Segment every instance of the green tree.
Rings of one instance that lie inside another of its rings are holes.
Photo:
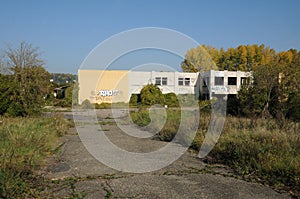
[[[39,58],[39,54],[36,48],[29,44],[22,42],[18,49],[9,48],[5,53],[5,64],[11,73],[8,77],[10,81],[10,89],[0,95],[7,95],[11,101],[10,105],[6,111],[7,114],[14,116],[24,116],[29,115],[36,114],[40,112],[40,108],[44,105],[44,98],[50,91],[50,75],[43,67],[44,62]]]
[[[151,84],[149,84],[142,88],[141,93],[141,103],[144,105],[152,105],[159,104],[163,105],[164,103],[164,97],[161,91],[157,85]]]
[[[275,63],[275,64],[262,66],[253,71],[253,82],[250,82],[250,84],[242,86],[242,87],[238,94],[239,99],[242,111],[243,112],[252,116],[258,116],[269,117],[273,114],[271,111],[273,106],[277,104],[278,98],[277,92],[279,81],[279,69]]]
[[[5,114],[8,109],[9,108],[11,103],[10,96],[11,94],[12,96],[12,87],[10,77],[11,76],[7,75],[0,74],[0,115],[1,115]]]

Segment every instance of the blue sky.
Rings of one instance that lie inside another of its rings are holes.
[[[0,0],[0,48],[4,49],[9,45],[16,47],[20,42],[25,41],[38,47],[42,53],[42,57],[46,62],[45,68],[51,72],[76,73],[80,65],[91,50],[104,40],[115,34],[132,28],[151,27],[160,27],[172,29],[183,33],[191,37],[201,44],[205,44],[220,48],[236,47],[242,44],[264,44],[278,51],[287,50],[291,48],[300,49],[300,1],[296,0],[277,1],[273,0],[228,0],[218,1],[188,0],[184,1],[168,0],[132,0],[78,1],[64,0],[58,1],[25,0]]]

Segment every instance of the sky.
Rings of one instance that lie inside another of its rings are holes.
[[[0,0],[0,48],[2,52],[9,46],[16,47],[24,41],[38,47],[46,68],[50,72],[76,74],[81,64],[89,53],[100,43],[114,35],[134,28],[153,27],[168,28],[182,33],[194,39],[200,44],[210,45],[219,48],[226,48],[250,44],[263,44],[279,51],[284,51],[292,48],[300,50],[300,0],[209,0],[132,0],[57,0]],[[129,66],[119,65],[121,70]],[[127,60],[126,64],[131,64]]]

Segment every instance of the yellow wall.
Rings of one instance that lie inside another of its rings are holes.
[[[82,103],[86,98],[92,103],[100,103],[125,102],[129,102],[128,91],[128,71],[114,70],[78,70],[79,92],[79,103]]]

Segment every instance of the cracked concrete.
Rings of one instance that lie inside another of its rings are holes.
[[[278,193],[269,187],[256,183],[251,183],[238,179],[230,169],[223,165],[207,165],[197,157],[196,152],[189,150],[176,161],[170,165],[160,170],[141,174],[126,173],[112,169],[101,163],[88,153],[78,136],[74,127],[68,134],[61,139],[62,144],[57,156],[49,159],[49,165],[45,172],[45,179],[49,180],[49,185],[45,192],[45,197],[62,198],[131,198],[290,198],[287,194]],[[117,145],[130,151],[143,152],[154,150],[165,145],[166,143],[150,139],[141,139],[130,136],[126,136],[111,120],[112,116],[110,110],[97,110],[98,117],[109,138]],[[67,112],[66,117],[70,117]]]

